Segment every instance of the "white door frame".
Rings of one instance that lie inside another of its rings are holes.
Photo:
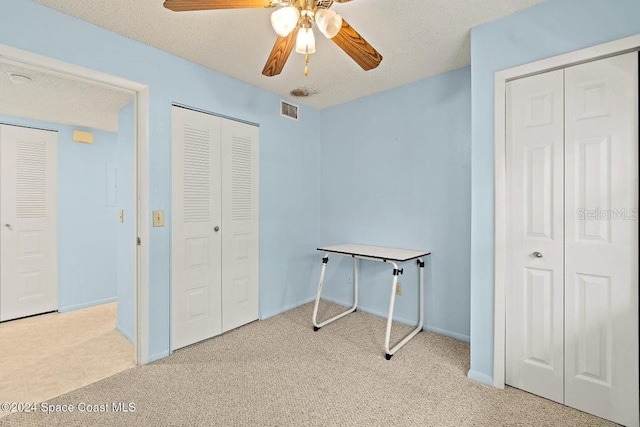
[[[0,59],[26,68],[30,68],[51,74],[99,85],[113,89],[130,93],[134,96],[134,109],[136,125],[136,155],[134,170],[136,181],[134,192],[137,200],[136,213],[136,234],[140,240],[136,257],[135,274],[136,290],[134,294],[136,313],[134,317],[134,330],[137,336],[134,343],[137,364],[144,364],[148,362],[149,303],[148,299],[149,245],[149,150],[149,89],[146,85],[30,52],[5,45],[0,44]]]
[[[494,118],[495,122],[494,159],[494,263],[494,362],[493,385],[499,388],[505,388],[506,322],[506,294],[505,290],[506,280],[507,256],[508,252],[506,223],[507,219],[506,168],[506,85],[508,81],[603,58],[640,50],[640,34],[553,57],[508,69],[495,72],[495,103]]]

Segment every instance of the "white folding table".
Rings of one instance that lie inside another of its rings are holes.
[[[430,252],[373,246],[357,244],[344,244],[339,245],[316,248],[325,253],[322,259],[322,266],[312,320],[314,331],[357,310],[358,298],[358,269],[359,259],[371,260],[388,263],[393,266],[393,274],[384,345],[386,359],[390,360],[393,355],[422,329],[424,320],[424,262],[423,257],[431,254]],[[350,256],[354,259],[353,274],[354,300],[353,306],[347,310],[331,318],[320,323],[317,322],[317,314],[327,265],[330,253],[346,256]],[[415,259],[419,269],[419,325],[390,350],[389,344],[398,276],[403,273],[403,269],[398,267],[398,263],[410,261]]]

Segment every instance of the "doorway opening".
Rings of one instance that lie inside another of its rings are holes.
[[[3,144],[2,184],[22,191],[22,195],[13,194],[13,208],[4,195],[12,192],[3,189],[2,213],[4,225],[7,207],[13,209],[14,223],[3,229],[2,255],[4,273],[15,273],[2,283],[0,335],[3,345],[2,365],[25,368],[28,362],[40,367],[28,376],[22,374],[22,385],[13,380],[15,390],[8,390],[8,382],[3,382],[3,394],[17,392],[10,401],[42,401],[147,361],[146,293],[148,249],[145,215],[148,210],[147,171],[148,89],[143,85],[9,47],[0,45],[0,85],[6,87],[0,105],[0,138]],[[35,233],[25,225],[25,207],[32,209],[44,182],[52,196],[48,198],[45,212],[55,217],[42,232]],[[39,257],[51,266],[41,271],[42,283],[33,280],[32,264],[21,270],[10,267],[21,263],[10,260],[11,256],[20,258],[27,264]],[[54,146],[51,157],[36,158],[33,142],[41,138],[43,147]],[[44,305],[30,304],[38,293],[48,298]],[[39,244],[49,242],[46,253],[36,254]],[[23,150],[4,150],[7,140]],[[15,248],[5,247],[5,240],[10,243],[13,232]],[[43,284],[51,288],[41,293]]]

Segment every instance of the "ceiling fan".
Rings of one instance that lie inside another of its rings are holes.
[[[281,73],[294,47],[297,52],[305,55],[305,75],[308,75],[309,55],[316,51],[314,32],[312,28],[314,23],[327,38],[331,39],[348,55],[366,71],[376,68],[382,61],[382,56],[354,29],[339,15],[329,9],[334,2],[345,3],[352,0],[165,0],[164,7],[176,12],[205,10],[247,8],[278,8],[271,14],[271,24],[278,37],[262,72],[264,76],[273,77]]]

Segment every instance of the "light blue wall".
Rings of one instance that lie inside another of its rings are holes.
[[[60,131],[59,154],[58,208],[59,214],[59,273],[60,311],[67,311],[115,300],[116,296],[116,207],[108,205],[107,198],[108,187],[114,183],[108,179],[108,165],[114,163],[117,145],[117,135],[114,133],[90,130],[94,135],[94,144],[79,144],[72,141],[72,128],[66,127]]]
[[[301,123],[287,119],[271,119],[271,111],[265,114],[260,126],[260,142],[261,146],[260,169],[260,315],[262,319],[275,315],[309,301],[315,290],[319,269],[315,250],[319,228],[318,191],[320,176],[320,156],[318,143],[317,126],[321,121],[318,112],[306,107],[301,113]],[[267,105],[270,110],[274,102],[279,102],[279,97],[271,96],[272,101]]]
[[[431,250],[433,255],[426,258],[425,291],[426,328],[462,339],[469,339],[470,178],[470,146],[471,84],[470,71],[468,67],[351,102],[323,111],[324,130],[321,143],[322,167],[320,194],[320,243],[326,245],[351,242]],[[386,317],[391,277],[390,267],[381,263],[360,261],[360,307]],[[345,303],[352,302],[352,286],[347,283],[347,278],[352,276],[352,259],[334,255],[329,262],[326,281],[327,298]],[[396,299],[395,318],[416,325],[418,312],[417,271],[415,263],[406,263],[400,280],[403,284],[403,295]],[[315,260],[320,263],[320,253]]]
[[[117,253],[116,257],[117,271],[117,294],[118,308],[116,328],[131,341],[134,342],[135,288],[136,231],[135,204],[135,131],[135,124],[134,107],[133,102],[120,111],[118,118],[118,128],[116,158],[115,162],[117,173],[117,208],[124,210],[123,223],[118,222],[116,236]]]
[[[107,205],[107,165],[115,160],[117,144],[117,134],[110,132],[106,132],[45,122],[0,116],[0,122],[47,129],[58,130],[58,281],[59,311],[70,311],[116,300],[116,208]],[[94,134],[94,144],[82,144],[73,142],[73,129],[89,131]]]
[[[260,313],[262,317],[271,316],[306,299],[312,286],[316,262],[315,248],[318,228],[319,140],[316,134],[320,113],[303,107],[299,123],[279,117],[279,96],[58,12],[27,0],[1,0],[0,5],[0,43],[150,85],[150,122],[149,129],[150,151],[150,209],[166,211],[164,228],[149,228],[150,242],[142,242],[150,247],[149,298],[149,358],[157,359],[169,353],[170,308],[171,178],[171,103],[175,102],[239,118],[260,124]],[[268,10],[263,25],[268,26]]]
[[[541,4],[507,17],[473,29],[472,34],[472,132],[473,138],[472,161],[471,314],[471,378],[487,383],[493,383],[493,319],[494,241],[493,237],[494,173],[494,72],[575,50],[640,33],[640,0],[549,0]]]

